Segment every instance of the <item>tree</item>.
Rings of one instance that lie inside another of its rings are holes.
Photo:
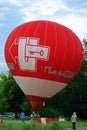
[[[31,108],[30,105],[24,94],[15,81],[12,76],[10,72],[6,73],[5,74],[3,73],[0,74],[0,80],[1,78],[0,83],[0,94],[1,92],[0,97],[0,112],[2,113],[6,111],[9,111],[18,112],[22,111],[23,105],[25,101],[26,100],[28,108],[32,109]]]
[[[87,40],[85,39],[83,39],[83,43],[84,53],[84,60],[86,60],[87,62]]]

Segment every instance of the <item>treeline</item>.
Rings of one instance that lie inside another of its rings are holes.
[[[87,119],[87,43],[86,39],[83,40],[84,52],[84,62],[82,67],[79,73],[73,81],[60,92],[53,97],[48,100],[45,104],[45,106],[44,106],[40,109],[38,113],[39,113],[41,117],[58,117],[61,115],[65,116],[66,117],[70,117],[71,115],[74,111],[77,113],[78,117],[83,119]],[[28,100],[13,78],[11,74],[8,72],[6,73],[1,73],[0,76],[0,113],[8,112],[9,111],[21,113],[19,112],[24,111],[26,115],[30,115],[33,110],[32,109],[30,104]]]
[[[26,112],[27,113],[31,112],[31,107],[27,99],[24,94],[15,81],[12,76],[8,71],[7,73],[3,74],[5,73],[1,73],[0,76],[0,113],[11,111],[12,112],[21,112],[21,110]]]

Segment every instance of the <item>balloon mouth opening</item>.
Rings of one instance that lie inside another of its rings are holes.
[[[42,107],[44,103],[48,98],[37,96],[26,95],[29,100],[32,107],[35,112],[36,112]]]

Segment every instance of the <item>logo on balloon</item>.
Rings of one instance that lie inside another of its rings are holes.
[[[20,69],[22,69],[26,70],[24,69],[32,71],[36,71],[37,67],[37,61],[38,59],[43,60],[48,60],[49,56],[49,47],[45,46],[43,46],[39,45],[39,38],[34,38],[27,37],[23,38],[20,38],[18,42],[18,57],[19,61]]]

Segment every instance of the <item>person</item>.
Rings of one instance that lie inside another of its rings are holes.
[[[75,111],[71,117],[72,124],[72,128],[75,129],[76,129],[77,125],[77,116]]]
[[[36,119],[40,117],[39,114],[38,114],[34,112],[32,112],[31,116],[31,120],[36,121]]]
[[[32,118],[35,122],[36,120],[36,116],[37,116],[35,112],[33,112],[33,117]]]
[[[31,116],[30,117],[32,121],[33,119],[33,114],[31,112]]]
[[[21,111],[20,118],[22,121],[23,122],[24,122],[25,114],[26,113],[22,112]]]

